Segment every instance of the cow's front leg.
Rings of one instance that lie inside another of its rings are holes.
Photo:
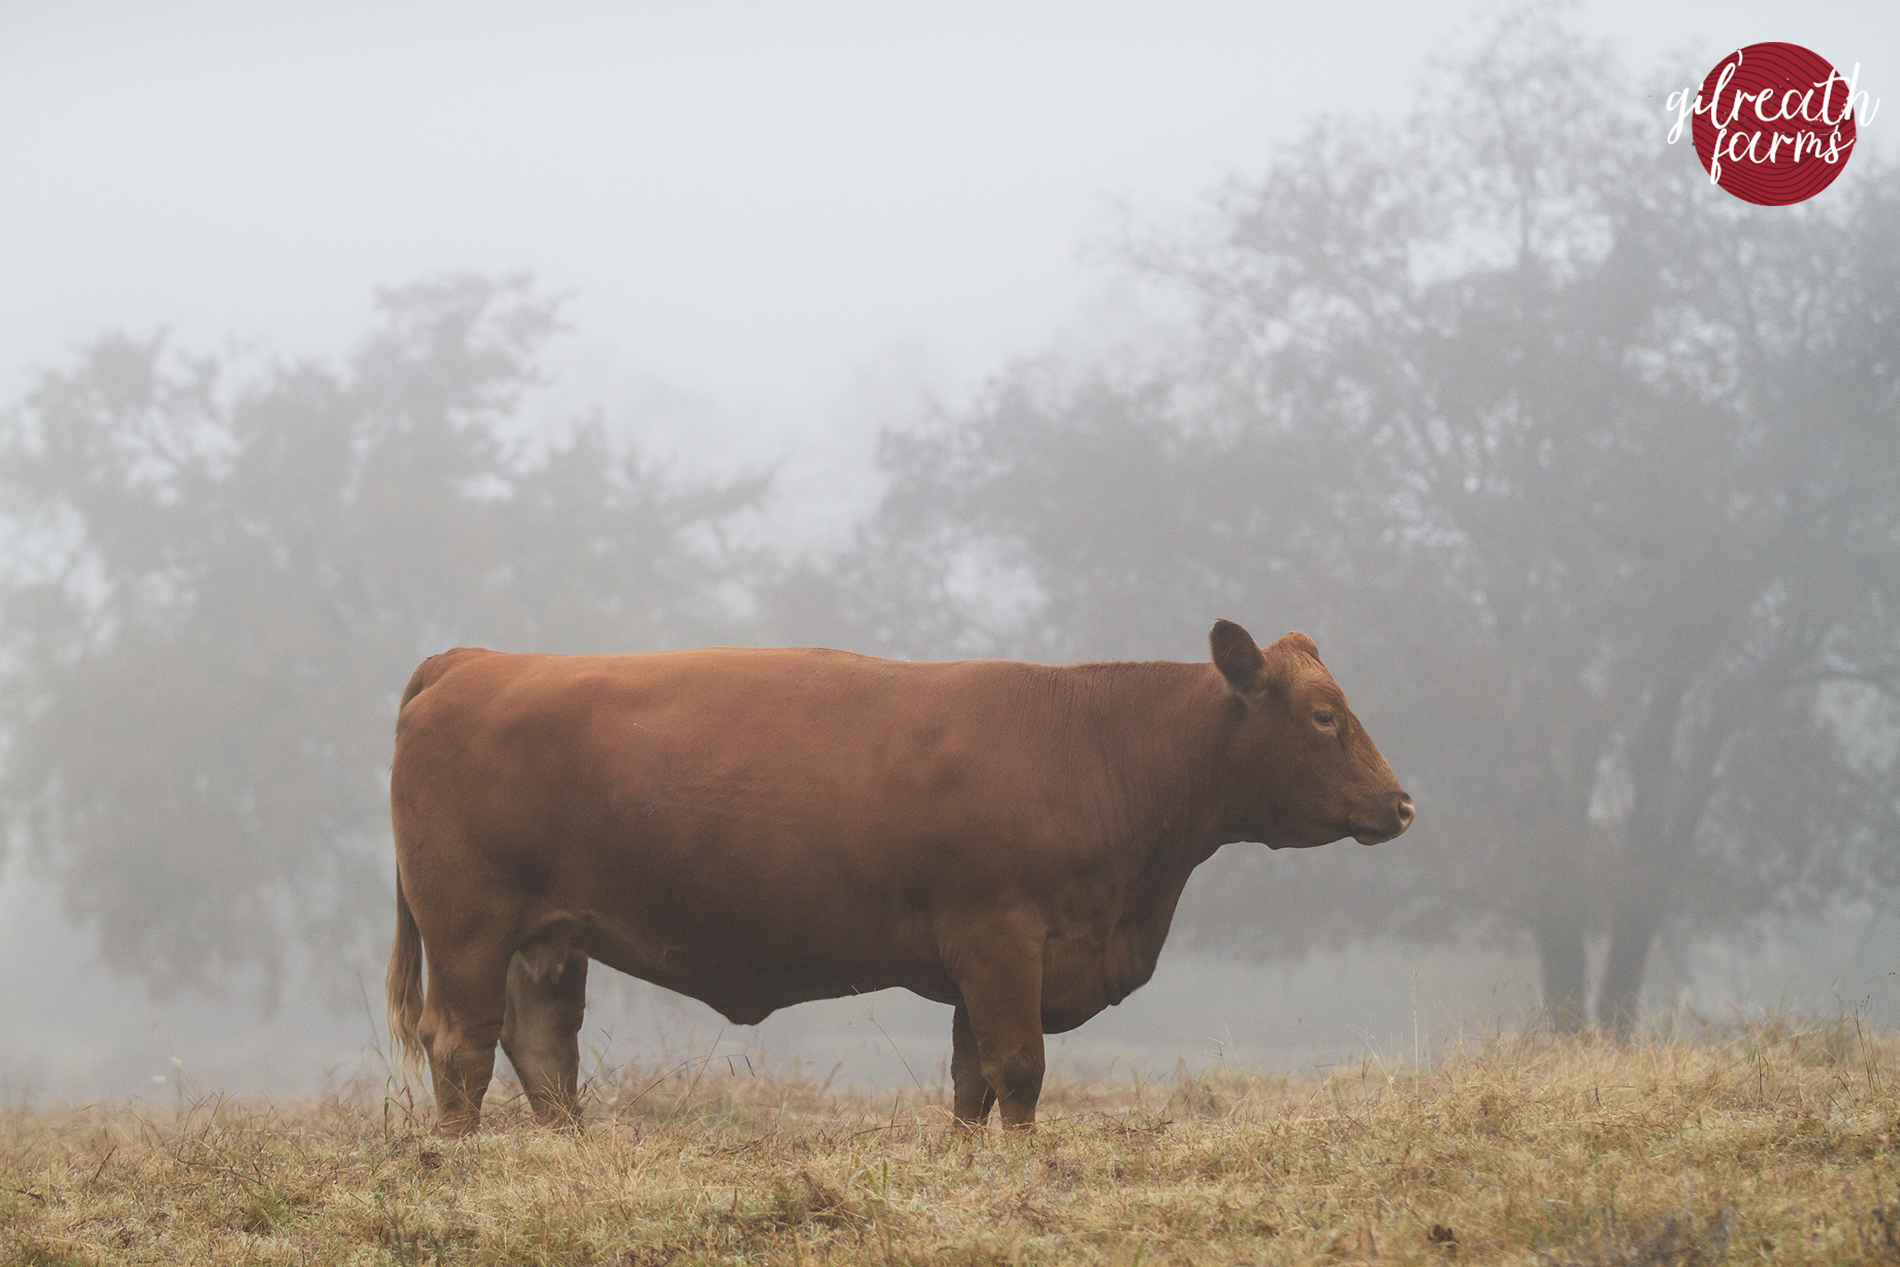
[[[953,1071],[958,1116],[968,1122],[985,1120],[991,1096],[999,1106],[1004,1128],[1031,1128],[1045,1070],[1041,1007],[1043,930],[1026,919],[997,921],[956,939],[955,976],[963,1001],[953,1022]],[[969,1067],[958,1040],[966,1026],[975,1048],[976,1068],[987,1089],[980,1097],[973,1079],[958,1071]]]
[[[980,1126],[985,1123],[996,1100],[996,1093],[983,1074],[978,1046],[966,1007],[960,1004],[955,1008],[953,1020],[951,1072],[954,1091],[954,1112],[957,1119],[965,1125]]]

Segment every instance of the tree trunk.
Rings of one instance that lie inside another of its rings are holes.
[[[1587,958],[1583,923],[1580,912],[1563,911],[1546,915],[1533,926],[1533,933],[1538,950],[1545,1024],[1556,1033],[1575,1033],[1582,1029],[1586,1021]]]
[[[1612,1028],[1618,1037],[1627,1037],[1637,1019],[1640,990],[1647,957],[1661,922],[1648,911],[1631,904],[1619,908],[1613,923],[1611,944],[1598,998],[1598,1021]]]
[[[1649,951],[1693,862],[1696,835],[1716,787],[1715,771],[1747,697],[1745,684],[1717,681],[1711,685],[1707,717],[1678,730],[1677,720],[1688,706],[1688,689],[1671,681],[1659,687],[1632,756],[1632,776],[1636,788],[1629,829],[1630,846],[1638,852],[1614,913],[1610,951],[1598,997],[1597,1020],[1625,1038],[1637,1022],[1640,990]]]
[[[1631,745],[1628,761],[1634,799],[1626,828],[1628,861],[1614,905],[1610,949],[1597,1000],[1597,1021],[1625,1038],[1636,1023],[1641,981],[1649,949],[1672,900],[1685,859],[1674,846],[1687,847],[1692,841],[1679,841],[1675,826],[1684,816],[1681,764],[1677,761],[1678,733],[1692,679],[1684,665],[1653,685],[1645,715]],[[1691,812],[1691,837],[1707,797],[1706,790]],[[1696,757],[1692,737],[1690,759]]]

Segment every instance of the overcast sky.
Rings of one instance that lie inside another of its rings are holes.
[[[866,377],[955,391],[1076,324],[1103,282],[1082,248],[1105,233],[1117,203],[1152,221],[1184,216],[1225,176],[1252,171],[1319,111],[1401,112],[1428,55],[1471,43],[1478,6],[1351,3],[870,3],[480,4],[0,1],[0,403],[103,329],[171,329],[185,346],[215,352],[234,342],[292,356],[341,352],[366,331],[371,290],[443,270],[526,271],[573,300],[562,370],[625,406],[645,383],[703,402],[704,430],[670,433],[688,463],[798,454],[780,481],[807,505],[839,499],[879,417]],[[202,1017],[138,1004],[135,988],[103,975],[47,977],[41,964],[84,965],[88,952],[14,853],[0,895],[0,1087],[68,1067],[74,1088],[168,1073],[171,1035],[218,1029]],[[1771,39],[1807,45],[1879,97],[1900,97],[1900,0],[1804,5],[1756,0],[1582,0],[1573,19],[1647,69],[1675,51],[1702,71],[1733,47]],[[1900,103],[1887,103],[1861,144],[1900,156]],[[1762,992],[1802,998],[1764,968]],[[1150,1029],[1160,1011],[1128,1013]]]
[[[1401,110],[1426,55],[1470,40],[1480,8],[1466,4],[1012,3],[624,4],[48,3],[0,4],[0,397],[104,327],[171,328],[191,347],[218,350],[229,338],[291,354],[339,351],[364,331],[371,289],[439,270],[531,271],[550,289],[572,293],[573,359],[591,361],[603,384],[643,379],[703,400],[733,434],[783,442],[819,428],[867,370],[895,363],[951,388],[1046,340],[1076,314],[1100,279],[1079,248],[1102,233],[1117,200],[1154,219],[1182,214],[1225,175],[1251,169],[1318,110]],[[1900,3],[1587,0],[1571,10],[1582,29],[1615,40],[1639,68],[1694,47],[1707,63],[1734,46],[1769,39],[1806,44],[1880,94],[1900,92]],[[1869,127],[1865,142],[1900,153],[1900,105]]]

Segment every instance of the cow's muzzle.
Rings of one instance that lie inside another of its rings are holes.
[[[1389,841],[1406,831],[1413,822],[1415,810],[1412,798],[1404,790],[1394,793],[1385,811],[1376,824],[1368,824],[1353,831],[1353,838],[1363,845],[1372,845]]]

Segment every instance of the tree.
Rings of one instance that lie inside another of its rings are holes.
[[[696,641],[733,621],[718,591],[747,560],[694,544],[693,532],[756,496],[756,481],[709,489],[676,487],[589,423],[535,464],[503,439],[558,314],[524,282],[450,276],[381,294],[378,329],[344,365],[279,364],[248,376],[173,352],[162,338],[102,337],[67,371],[50,373],[5,418],[0,473],[10,566],[1,582],[8,681],[0,798],[32,858],[59,883],[69,916],[97,929],[105,961],[162,989],[203,985],[258,969],[266,997],[276,990],[288,956],[301,949],[332,963],[385,937],[389,906],[386,770],[397,698],[418,660],[458,642],[531,649],[633,649]]]
[[[1471,58],[1445,68],[1403,131],[1327,121],[1256,180],[1227,187],[1201,231],[1131,245],[1134,266],[1189,302],[1185,347],[1076,367],[1052,357],[1012,367],[969,412],[885,443],[891,497],[833,576],[866,638],[913,637],[912,650],[1069,656],[1185,651],[1214,615],[1272,611],[1310,629],[1420,804],[1419,827],[1388,854],[1289,860],[1237,857],[1206,904],[1183,912],[1201,935],[1262,950],[1372,930],[1433,937],[1474,921],[1505,921],[1534,935],[1552,1021],[1573,1026],[1586,1018],[1586,935],[1612,937],[1598,1014],[1623,1024],[1631,1014],[1649,949],[1666,920],[1724,927],[1769,909],[1804,909],[1899,879],[1892,754],[1900,544],[1900,398],[1896,398],[1896,183],[1892,172],[1852,172],[1833,199],[1792,210],[1742,207],[1664,145],[1614,61],[1535,8],[1505,16]]]

